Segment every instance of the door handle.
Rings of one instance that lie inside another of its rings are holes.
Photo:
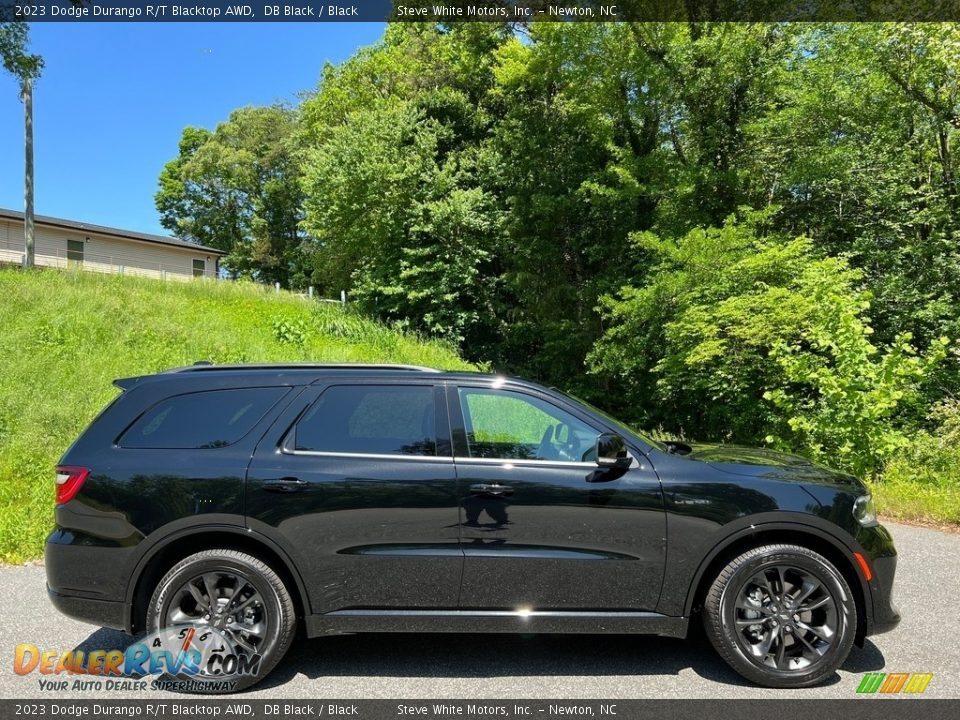
[[[307,481],[294,477],[282,477],[282,478],[265,481],[263,485],[264,490],[272,492],[279,492],[286,493],[295,492],[308,485]]]
[[[514,492],[513,488],[505,485],[481,483],[470,486],[470,493],[476,495],[483,495],[499,497],[502,496],[511,496]]]

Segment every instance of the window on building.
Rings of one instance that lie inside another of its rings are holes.
[[[206,265],[204,259],[193,259],[193,277],[202,277],[205,275]]]
[[[173,449],[216,448],[231,445],[246,435],[286,392],[286,388],[269,387],[264,388],[235,389],[200,392],[175,396],[160,402],[139,417],[124,434],[119,443],[123,448]]]
[[[82,265],[84,258],[84,242],[77,240],[67,240],[67,255],[68,267],[70,267]]]
[[[297,450],[343,453],[416,455],[436,456],[436,438],[433,390],[431,386],[360,386],[335,386],[328,388],[295,428],[295,446]]]

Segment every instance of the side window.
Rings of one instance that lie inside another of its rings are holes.
[[[274,387],[207,391],[174,396],[159,402],[138,418],[125,432],[119,442],[120,447],[150,449],[189,449],[225,447],[236,442],[249,432],[286,392],[287,388]]]
[[[383,454],[436,456],[436,444],[434,391],[432,386],[355,385],[355,386],[330,386],[295,427],[295,450],[343,453]]]
[[[474,388],[459,388],[459,395],[465,426],[470,457],[483,458],[545,460],[577,462],[590,460],[595,449],[598,431],[560,408],[535,397],[509,391]]]

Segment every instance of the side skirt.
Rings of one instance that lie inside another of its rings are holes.
[[[689,618],[667,616],[651,612],[518,611],[488,610],[413,610],[391,609],[348,609],[328,613],[311,615],[306,618],[307,637],[356,633],[416,632],[459,633],[580,633],[644,634],[686,638]]]

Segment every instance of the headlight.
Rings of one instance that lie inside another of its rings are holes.
[[[861,525],[866,526],[872,525],[876,523],[876,512],[872,496],[870,493],[857,498],[853,506],[853,514],[855,518]]]

